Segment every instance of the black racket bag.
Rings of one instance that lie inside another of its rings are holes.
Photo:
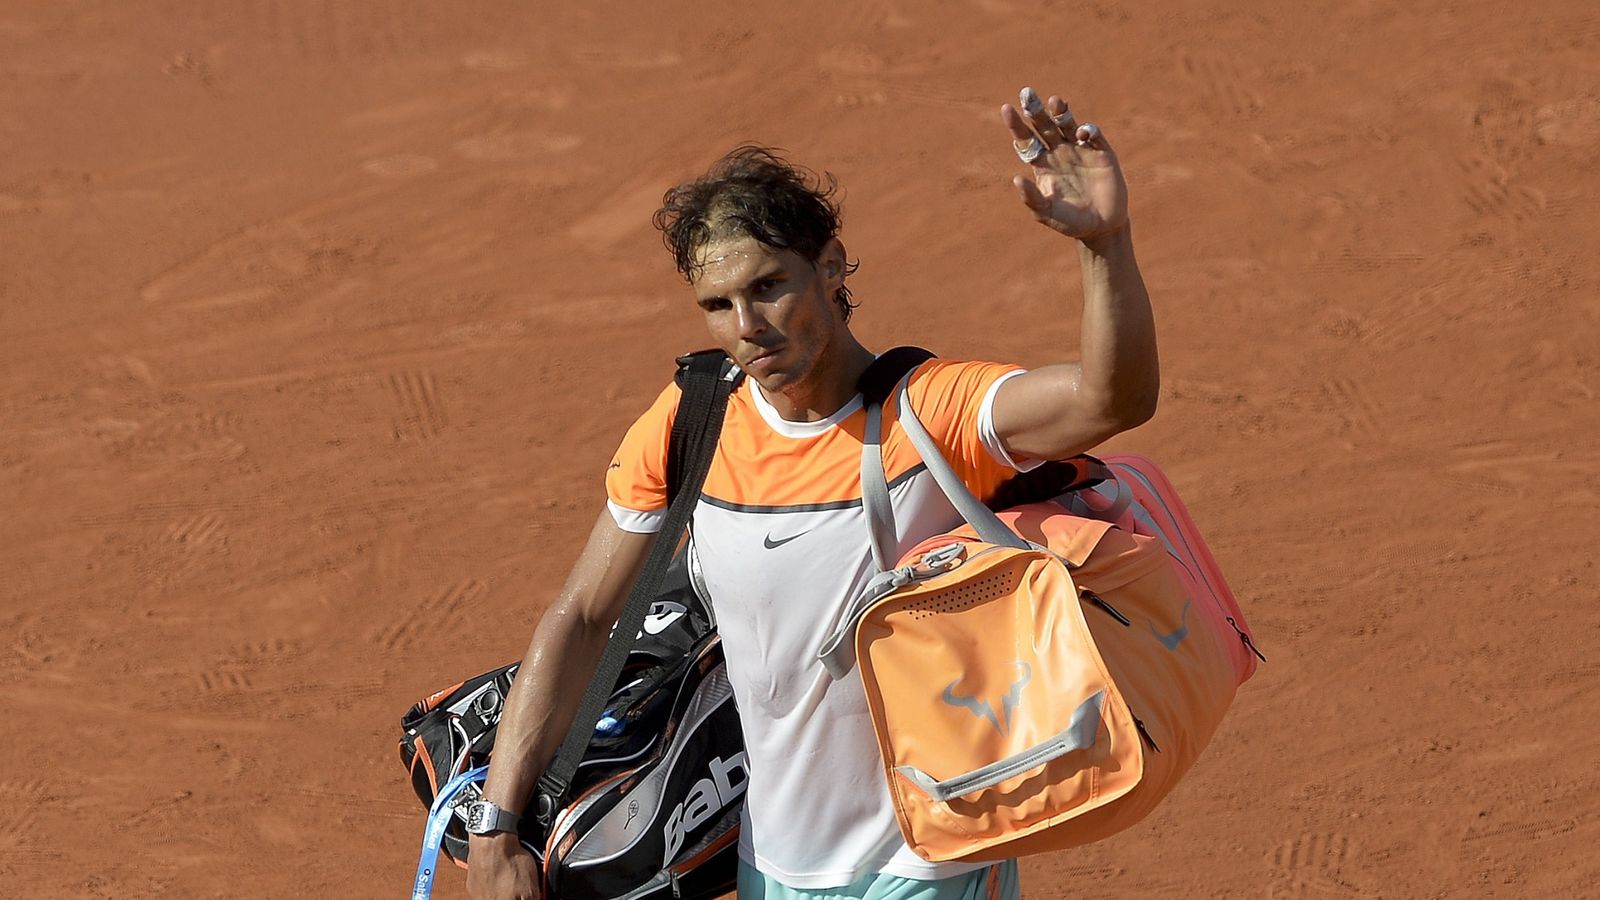
[[[717,897],[732,890],[736,881],[738,827],[747,775],[746,755],[720,644],[706,609],[691,587],[683,554],[678,555],[667,573],[579,765],[564,807],[555,812],[547,831],[533,814],[523,815],[521,840],[543,864],[551,900],[632,900]],[[436,693],[416,704],[403,718],[399,755],[425,808],[451,777],[489,762],[505,698],[519,666],[515,662]],[[464,807],[482,794],[474,784],[460,796],[441,846],[459,866],[468,862]]]

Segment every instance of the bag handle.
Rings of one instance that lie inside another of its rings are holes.
[[[565,806],[567,793],[602,713],[656,595],[699,498],[714,455],[730,394],[744,374],[720,350],[693,354],[679,359],[682,391],[671,435],[672,444],[683,446],[681,483],[676,486],[663,524],[654,539],[646,561],[595,669],[582,702],[556,755],[539,779],[536,802],[539,823],[548,830],[557,811]]]
[[[991,788],[1007,780],[1072,752],[1092,747],[1099,729],[1101,708],[1106,696],[1103,688],[1081,703],[1074,712],[1067,728],[1060,733],[1014,755],[971,771],[940,781],[914,766],[899,766],[894,770],[938,803]]]
[[[910,403],[909,392],[910,372],[900,380],[896,391],[897,413],[901,425],[941,490],[966,522],[972,526],[984,542],[1019,549],[1030,549],[1032,545],[1014,532],[991,510],[973,495],[945,458],[941,450],[917,417]],[[862,480],[864,504],[889,508],[887,485],[882,471],[881,450],[875,478],[863,465]],[[866,446],[878,447],[881,442],[881,404],[876,417],[868,410]],[[875,531],[872,537],[876,555],[879,545],[893,546],[894,535]],[[892,523],[892,512],[868,515],[869,526],[875,528],[885,518]],[[895,560],[879,560],[879,572],[887,571]]]

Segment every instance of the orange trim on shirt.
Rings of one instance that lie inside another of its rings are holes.
[[[729,400],[727,416],[703,493],[709,498],[733,505],[775,507],[853,502],[861,498],[859,471],[866,416],[859,410],[817,436],[797,438],[777,433],[763,418],[750,393],[759,388],[748,378]],[[950,464],[979,496],[986,496],[1014,472],[994,459],[981,444],[978,425],[982,400],[995,380],[1018,367],[994,363],[933,361],[921,365],[913,374],[909,391],[920,420],[941,445]],[[666,506],[665,478],[667,449],[680,391],[670,384],[627,432],[605,475],[608,498],[621,507],[641,511],[661,510]],[[885,408],[884,469],[891,482],[923,462],[893,416],[898,403],[892,396]]]

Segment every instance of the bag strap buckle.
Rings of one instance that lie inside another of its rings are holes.
[[[923,567],[933,570],[945,570],[957,568],[964,560],[965,552],[965,542],[956,542],[933,549],[925,553],[921,560]]]

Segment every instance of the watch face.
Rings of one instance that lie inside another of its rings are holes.
[[[488,810],[486,804],[482,802],[475,802],[467,807],[466,832],[473,834],[482,834],[485,828]]]

